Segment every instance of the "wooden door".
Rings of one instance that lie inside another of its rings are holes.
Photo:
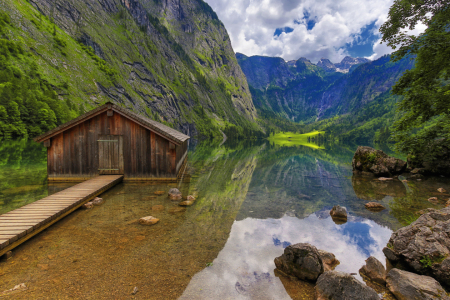
[[[101,175],[124,174],[123,155],[123,136],[115,135],[100,135],[98,140],[99,162],[99,174]]]

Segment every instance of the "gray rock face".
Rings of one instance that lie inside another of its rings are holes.
[[[429,300],[433,299],[450,300],[450,298],[440,284],[434,279],[428,276],[419,275],[394,268],[387,275],[386,279],[388,288],[395,296],[399,300]]]
[[[331,209],[330,214],[334,220],[335,219],[347,220],[347,211],[345,207],[342,207],[338,205],[336,205]]]
[[[370,147],[363,146],[359,146],[356,151],[353,158],[352,163],[353,171],[357,173],[371,173],[378,177],[383,176],[391,176],[401,174],[406,171],[407,164],[403,160],[391,157],[384,153],[383,151],[374,149]]]
[[[370,300],[379,300],[378,294],[371,288],[363,284],[349,274],[335,271],[327,271],[318,278],[315,290],[317,300],[347,300],[351,299]]]
[[[394,232],[391,236],[388,246],[382,249],[387,258],[394,263],[398,262],[404,264],[413,269],[417,273],[433,277],[445,286],[450,287],[450,206],[439,210],[431,210],[421,216],[413,223]]]
[[[386,283],[386,270],[380,261],[375,258],[376,257],[370,256],[366,261],[366,265],[363,266],[359,271],[360,275],[364,277],[366,277],[372,281],[383,285]]]
[[[274,261],[277,268],[286,274],[294,276],[302,280],[306,280],[315,281],[324,271],[322,260],[317,248],[307,243],[300,243],[292,245],[285,248],[283,255],[274,259]]]

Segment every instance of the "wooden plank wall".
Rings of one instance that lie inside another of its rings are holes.
[[[177,170],[178,146],[174,149],[169,149],[169,141],[150,131],[116,112],[109,118],[105,112],[67,130],[52,138],[51,145],[48,149],[48,174],[49,180],[56,180],[87,179],[99,174],[98,140],[100,135],[123,135],[123,158],[125,179],[166,178],[176,178]]]

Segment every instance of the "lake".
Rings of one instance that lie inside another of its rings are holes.
[[[385,263],[382,251],[394,231],[418,218],[416,212],[425,208],[442,208],[450,195],[437,192],[440,187],[450,191],[450,180],[441,176],[416,180],[383,182],[369,178],[352,176],[351,162],[356,145],[334,144],[282,147],[263,141],[217,144],[206,141],[190,147],[187,168],[182,180],[177,183],[121,183],[103,194],[104,204],[88,211],[80,209],[15,249],[13,258],[0,263],[0,293],[22,283],[28,285],[28,290],[7,296],[11,298],[163,299],[313,299],[313,284],[289,279],[275,271],[274,258],[281,255],[287,245],[306,242],[333,253],[341,263],[335,269],[356,274],[368,256],[374,256]],[[49,184],[46,179],[46,148],[31,141],[9,141],[0,144],[0,215],[70,186],[71,184]],[[156,191],[167,191],[173,187],[179,188],[183,195],[198,194],[195,204],[185,208],[168,199],[166,194],[157,196]],[[346,207],[349,213],[348,223],[336,225],[329,215],[329,210],[336,204]],[[381,202],[387,209],[380,212],[366,211],[364,204],[370,201]],[[137,219],[149,215],[159,218],[160,222],[153,226],[138,225]],[[431,197],[438,197],[439,202],[431,203],[426,200]],[[387,152],[394,155],[387,147],[380,147]],[[139,291],[131,295],[136,286]]]

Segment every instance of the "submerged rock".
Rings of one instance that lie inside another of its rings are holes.
[[[306,243],[299,243],[285,247],[283,255],[274,259],[274,261],[276,266],[279,270],[288,275],[294,276],[302,280],[315,281],[324,270],[322,259],[316,247]]]
[[[183,201],[178,204],[181,206],[190,206],[194,204],[194,201],[190,201],[186,200],[187,201]]]
[[[413,223],[396,231],[392,234],[387,247],[383,249],[384,254],[391,262],[405,265],[420,274],[431,276],[445,286],[450,287],[450,206],[439,210],[432,210],[422,215]]]
[[[162,211],[166,208],[162,205],[155,205],[151,208],[152,210],[153,211]]]
[[[195,201],[196,198],[192,195],[188,195],[186,199],[188,201]]]
[[[366,261],[366,265],[363,266],[359,271],[360,275],[369,279],[374,282],[384,285],[386,282],[386,270],[382,263],[374,257],[370,256]]]
[[[324,271],[327,271],[334,270],[335,267],[340,264],[339,260],[337,260],[334,254],[330,252],[324,251],[326,250],[321,250],[319,249],[318,251],[323,263]]]
[[[381,181],[388,181],[393,180],[393,178],[385,177],[379,177],[378,180]]]
[[[356,151],[353,158],[352,163],[353,171],[359,173],[371,173],[378,177],[384,176],[388,176],[388,177],[396,175],[401,174],[406,171],[407,164],[405,161],[389,156],[382,151],[374,149],[370,147],[363,146],[359,146]]]
[[[358,198],[363,199],[368,201],[377,200],[381,200],[387,196],[398,197],[405,197],[407,193],[406,187],[402,182],[397,179],[390,180],[386,181],[374,180],[370,180],[366,177],[355,174],[352,177],[352,185],[355,193]]]
[[[180,200],[182,199],[182,195],[180,191],[176,188],[171,188],[168,193],[169,198],[172,200]]]
[[[380,211],[386,209],[382,204],[375,202],[370,202],[365,204],[366,209],[376,211]]]
[[[148,217],[143,217],[139,219],[139,223],[143,225],[153,225],[159,222],[159,219],[156,218],[152,216],[146,216]]]
[[[388,288],[395,297],[399,300],[429,300],[433,299],[450,300],[450,298],[440,284],[434,279],[430,277],[416,274],[394,268],[387,275],[386,280]]]
[[[95,206],[94,205],[92,202],[89,202],[85,203],[82,207],[85,209],[91,209]]]
[[[315,290],[317,300],[342,300],[353,299],[374,300],[378,300],[380,299],[377,293],[371,288],[362,283],[349,274],[336,271],[327,271],[318,278]]]
[[[342,221],[344,224],[347,220],[347,209],[338,205],[336,205],[330,210],[330,214],[333,219],[333,220]]]
[[[429,202],[435,204],[439,204],[439,201],[437,197],[430,197],[428,200]]]
[[[443,193],[448,192],[446,190],[442,188],[438,188],[437,191],[441,193]]]
[[[92,199],[92,204],[94,205],[98,205],[96,206],[103,204],[104,200],[102,198],[98,197],[96,197],[93,201]]]
[[[172,214],[182,213],[186,211],[186,208],[184,207],[173,207],[168,210],[168,212]]]

